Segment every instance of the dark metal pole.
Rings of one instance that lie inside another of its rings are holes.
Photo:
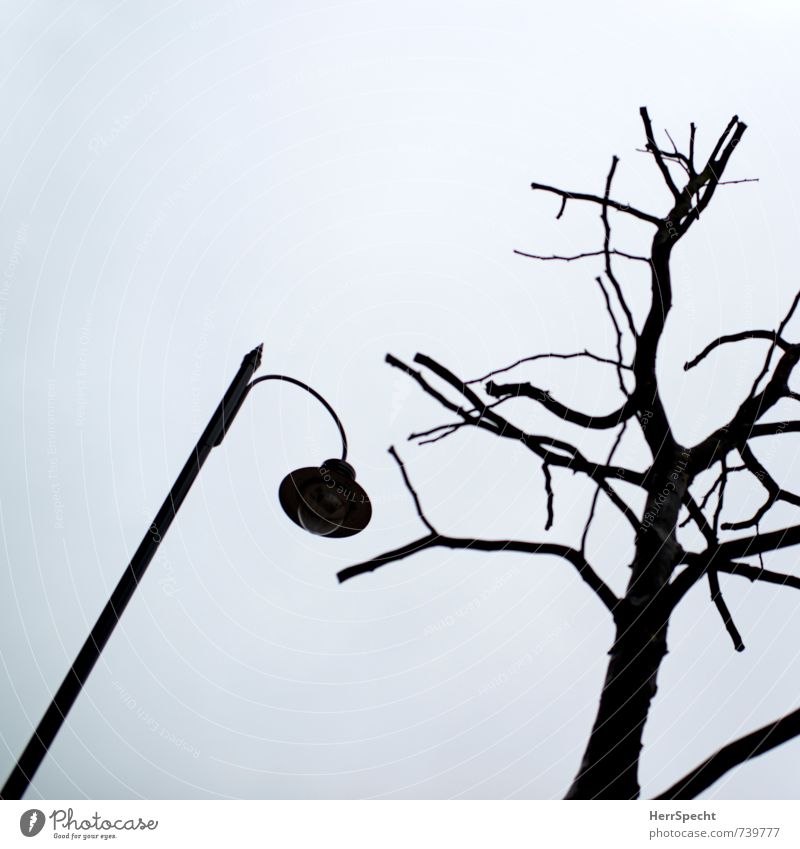
[[[0,793],[1,799],[21,799],[45,756],[119,620],[212,448],[220,444],[247,394],[251,377],[260,364],[263,346],[259,346],[246,355],[237,373],[149,528],[66,676]]]

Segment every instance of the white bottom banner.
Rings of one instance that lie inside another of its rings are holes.
[[[651,847],[798,847],[800,804],[783,801],[654,802],[464,801],[32,801],[0,802],[0,846],[36,846],[31,841],[65,844],[91,841],[116,846],[143,847],[325,847],[331,849],[434,847],[471,849],[533,847],[584,847],[616,849]]]

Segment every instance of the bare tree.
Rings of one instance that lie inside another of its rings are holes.
[[[657,674],[667,650],[667,630],[672,613],[696,582],[707,580],[711,599],[737,652],[745,647],[720,590],[719,573],[800,589],[800,578],[743,562],[748,556],[758,556],[800,543],[800,525],[762,533],[759,524],[778,501],[800,506],[800,497],[785,489],[760,462],[752,445],[765,437],[800,431],[800,421],[763,421],[764,417],[782,398],[800,399],[788,383],[800,356],[800,344],[788,341],[783,334],[800,298],[796,297],[776,330],[753,329],[716,338],[683,367],[691,370],[720,347],[746,340],[763,340],[768,350],[758,375],[730,421],[693,446],[679,445],[662,401],[656,370],[657,352],[672,305],[671,254],[676,245],[698,223],[720,184],[745,181],[721,179],[747,126],[734,115],[703,165],[696,163],[696,126],[691,123],[686,151],[659,148],[646,107],[640,110],[646,142],[644,152],[651,157],[672,197],[667,215],[654,215],[612,198],[612,185],[619,160],[613,156],[602,195],[569,191],[535,182],[532,189],[551,194],[561,201],[556,218],[561,218],[569,201],[597,207],[604,234],[601,249],[569,256],[526,255],[542,261],[570,262],[597,256],[605,269],[597,279],[616,338],[616,357],[603,357],[589,351],[537,354],[475,380],[465,381],[431,357],[417,353],[414,367],[389,354],[386,362],[407,374],[429,396],[453,416],[453,421],[409,436],[421,443],[439,441],[465,427],[475,427],[521,444],[543,465],[547,530],[552,526],[554,511],[553,473],[560,469],[586,476],[595,490],[581,542],[573,547],[556,543],[462,538],[441,533],[428,519],[397,452],[391,449],[425,530],[418,539],[339,573],[341,582],[433,547],[558,555],[572,567],[613,617],[615,634],[596,717],[582,762],[566,798],[634,799],[640,795],[638,772],[643,730],[656,689]],[[575,409],[528,382],[498,383],[493,378],[525,362],[543,358],[585,358],[615,369],[621,400],[614,412],[597,415]],[[693,798],[731,768],[800,734],[800,709],[724,747],[659,796],[666,799]],[[619,599],[586,558],[586,538],[602,494],[624,518],[635,543],[626,592]],[[586,430],[617,430],[609,455],[599,463],[567,440],[524,430],[497,411],[501,402],[523,396],[561,419]],[[726,488],[732,474],[749,475],[765,493],[763,505],[750,517],[722,521]],[[615,268],[622,263],[645,263],[648,267],[651,301],[640,327],[627,302]],[[612,218],[625,215],[653,228],[648,254],[630,254],[612,247]],[[650,457],[642,472],[613,462],[627,427],[639,427]],[[692,522],[704,544],[682,546],[678,529]],[[643,495],[636,510],[620,495],[619,481],[638,488]],[[714,483],[703,496],[696,492],[698,477],[708,471]],[[628,362],[622,355],[625,349],[634,350]]]

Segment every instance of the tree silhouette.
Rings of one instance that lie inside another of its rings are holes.
[[[707,580],[711,598],[737,652],[745,647],[720,590],[719,572],[800,590],[800,578],[765,569],[761,555],[800,543],[800,526],[760,533],[760,523],[778,501],[800,506],[800,497],[783,488],[760,462],[752,445],[765,437],[800,431],[800,421],[763,421],[766,414],[783,398],[800,399],[788,383],[800,356],[800,343],[789,342],[783,334],[800,298],[796,297],[776,330],[753,329],[716,338],[683,367],[691,370],[720,347],[746,340],[764,340],[767,350],[762,368],[732,418],[693,447],[678,444],[662,400],[656,370],[657,352],[672,305],[671,257],[673,249],[698,222],[721,184],[725,170],[747,127],[734,115],[703,165],[696,164],[696,125],[690,124],[687,152],[680,152],[669,136],[670,150],[658,146],[646,107],[640,110],[646,142],[644,150],[655,164],[673,199],[666,215],[651,214],[612,198],[612,185],[619,160],[613,156],[602,196],[533,183],[531,188],[560,198],[559,220],[569,202],[594,205],[599,211],[604,236],[601,249],[569,256],[524,254],[540,261],[570,262],[598,256],[605,272],[596,279],[616,335],[616,357],[606,358],[589,351],[535,354],[476,380],[464,381],[431,357],[417,353],[412,367],[390,354],[385,361],[407,375],[456,420],[409,436],[421,443],[440,440],[467,426],[520,443],[542,463],[546,503],[546,531],[552,526],[554,513],[553,471],[564,469],[588,477],[595,489],[581,541],[573,547],[555,543],[461,538],[443,534],[429,521],[397,451],[390,448],[426,532],[416,540],[338,573],[341,582],[433,547],[558,555],[572,567],[613,617],[615,634],[596,717],[578,772],[566,798],[634,799],[640,795],[638,772],[643,730],[656,689],[657,675],[666,651],[670,617],[693,585]],[[493,378],[526,362],[544,358],[591,359],[615,370],[621,400],[614,412],[597,415],[575,409],[528,382],[498,383]],[[722,748],[658,797],[666,799],[693,798],[731,768],[800,734],[800,709]],[[586,558],[586,538],[602,494],[631,526],[634,553],[625,595],[619,599]],[[498,412],[503,401],[524,396],[561,420],[589,431],[617,430],[606,460],[598,463],[570,441],[522,429]],[[751,476],[764,491],[766,500],[752,516],[724,521],[726,487],[732,475]],[[649,267],[650,303],[640,327],[627,302],[615,268],[622,263],[644,263]],[[612,217],[621,214],[654,228],[647,255],[628,254],[612,246]],[[627,427],[638,427],[647,445],[650,458],[642,471],[613,462]],[[704,544],[683,548],[678,531],[691,522]],[[620,494],[620,482],[637,487],[642,495],[635,510]],[[695,490],[704,471],[713,474],[713,486],[701,495]],[[748,556],[759,556],[758,566],[742,561]],[[627,362],[623,350],[634,351]]]

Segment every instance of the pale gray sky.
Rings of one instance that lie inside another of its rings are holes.
[[[683,140],[693,119],[705,152],[734,112],[750,125],[730,172],[762,182],[724,188],[675,257],[675,307],[661,351],[663,389],[678,436],[690,444],[728,416],[753,378],[758,348],[723,352],[688,374],[682,362],[722,331],[777,324],[797,287],[799,11],[795,3],[595,3],[427,2],[7,2],[0,13],[0,194],[0,351],[3,415],[0,772],[9,771],[245,352],[264,340],[264,368],[309,381],[336,406],[349,432],[352,459],[375,504],[373,523],[361,536],[340,542],[308,537],[281,515],[275,492],[285,472],[338,453],[337,433],[323,410],[292,387],[267,384],[253,393],[222,448],[214,452],[30,791],[31,798],[200,797],[560,797],[575,772],[594,714],[613,628],[602,607],[562,561],[509,554],[432,551],[339,587],[336,570],[419,535],[420,525],[386,448],[396,443],[431,517],[447,533],[544,539],[541,470],[521,448],[472,431],[422,449],[404,443],[408,433],[449,419],[382,358],[428,352],[468,379],[530,353],[614,347],[590,266],[544,267],[511,253],[516,248],[544,253],[595,249],[601,243],[597,213],[572,207],[556,222],[557,201],[530,193],[531,180],[600,192],[613,153],[621,156],[615,193],[661,215],[668,199],[643,153],[638,107],[647,103],[656,126]],[[700,586],[677,613],[646,738],[642,792],[656,794],[718,746],[800,704],[800,596],[732,578],[723,584],[748,648],[737,655]],[[800,787],[799,742],[733,772],[709,792],[723,798],[797,797]],[[574,404],[604,413],[614,404],[614,375],[576,363],[545,363],[524,372]],[[590,541],[591,556],[616,590],[625,585],[628,536],[613,511],[602,509]],[[557,481],[555,540],[575,541],[592,492],[566,476]],[[785,436],[761,458],[789,481],[796,475],[796,437]],[[619,246],[644,250],[647,229],[619,229]],[[625,277],[632,303],[641,311],[647,294],[638,271]],[[541,412],[521,404],[518,421],[541,423]],[[790,550],[772,559],[777,568],[796,569]],[[744,511],[762,495],[750,489],[737,495]],[[581,444],[599,456],[607,440],[593,436]]]

